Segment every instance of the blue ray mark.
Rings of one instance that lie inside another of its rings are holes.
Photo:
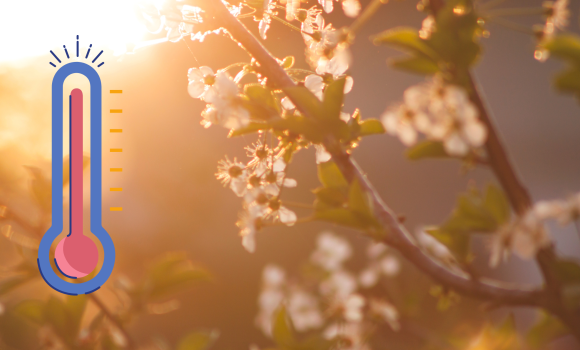
[[[90,44],[89,48],[86,54],[85,59],[87,59],[89,54],[92,47],[92,44]]]
[[[92,62],[93,63],[98,59],[103,52],[103,50],[101,50],[101,51],[95,58]]]
[[[60,64],[61,62],[61,60],[56,56],[52,50],[49,52],[57,59]]]
[[[76,57],[79,57],[79,35],[77,35],[76,38],[77,38],[76,47]]]
[[[67,50],[65,45],[63,45],[63,47],[67,56],[67,58],[71,59],[70,58],[70,57]]]
[[[53,67],[57,67],[56,66],[54,63],[50,62],[50,63]]]
[[[104,63],[103,61],[102,63],[101,63],[96,67],[101,67]]]

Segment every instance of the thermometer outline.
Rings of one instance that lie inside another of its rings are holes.
[[[84,62],[70,62],[60,68],[53,77],[52,86],[52,221],[51,226],[44,235],[40,243],[38,253],[38,264],[41,275],[47,284],[57,291],[70,295],[89,294],[99,289],[111,275],[115,261],[115,249],[113,241],[102,225],[102,86],[100,78],[96,70]],[[63,233],[63,203],[62,186],[63,170],[62,163],[57,161],[63,157],[63,87],[66,77],[76,73],[81,74],[89,80],[90,86],[90,114],[91,176],[90,191],[91,195],[90,206],[90,226],[91,232],[100,242],[103,248],[103,264],[97,275],[88,281],[80,283],[73,283],[65,281],[54,272],[51,262],[50,255],[51,246],[56,238]]]

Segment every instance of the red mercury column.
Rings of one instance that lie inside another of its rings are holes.
[[[94,242],[88,237],[83,234],[83,114],[83,95],[81,89],[75,89],[71,91],[70,100],[70,155],[69,159],[70,163],[70,232],[68,236],[61,240],[57,246],[55,253],[55,259],[59,269],[66,277],[77,278],[84,277],[94,270],[98,262],[98,249]]]

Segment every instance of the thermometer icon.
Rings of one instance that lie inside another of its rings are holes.
[[[102,225],[102,89],[101,80],[96,70],[85,62],[71,62],[62,66],[55,74],[52,83],[52,224],[41,240],[38,253],[38,264],[40,272],[47,284],[59,292],[71,295],[88,294],[99,289],[111,275],[115,261],[115,248],[111,238]],[[70,233],[58,243],[51,259],[52,246],[57,237],[63,233],[63,197],[62,190],[63,168],[61,160],[63,156],[63,87],[65,79],[72,74],[83,74],[90,82],[90,137],[91,160],[90,195],[90,231],[100,242],[104,253],[102,266],[96,275],[89,280],[79,283],[70,282],[62,278],[76,279],[87,276],[97,267],[99,256],[97,247],[93,240],[83,234],[83,92],[79,89],[73,89],[69,94],[70,174]],[[79,56],[78,35],[77,37],[77,57]],[[70,58],[65,46],[66,58]],[[60,59],[51,51],[60,64]],[[85,57],[89,57],[90,47]],[[93,61],[101,55],[102,50]],[[97,66],[103,66],[104,62]]]

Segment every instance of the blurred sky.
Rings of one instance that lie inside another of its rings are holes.
[[[213,283],[198,287],[183,300],[183,308],[174,313],[138,322],[132,329],[139,335],[166,334],[171,341],[195,327],[218,328],[222,333],[220,348],[243,348],[255,341],[266,344],[253,325],[261,271],[271,261],[297,273],[299,262],[307,258],[317,233],[330,227],[320,223],[288,228],[271,228],[257,235],[257,252],[251,255],[242,248],[235,224],[242,202],[214,178],[217,162],[225,155],[245,158],[242,147],[255,140],[250,136],[226,140],[227,130],[214,126],[206,130],[199,123],[203,103],[190,98],[186,89],[188,68],[206,64],[216,70],[238,61],[249,61],[247,55],[226,37],[209,35],[204,42],[164,43],[118,59],[109,49],[102,57],[106,64],[99,69],[105,89],[123,89],[122,96],[104,95],[103,110],[123,108],[123,116],[104,114],[103,129],[124,128],[122,138],[105,134],[103,148],[123,147],[122,155],[104,153],[103,168],[123,166],[124,173],[104,173],[103,187],[124,187],[124,192],[104,192],[104,207],[123,206],[122,213],[103,211],[104,225],[114,238],[119,255],[116,270],[137,279],[152,256],[168,250],[186,250],[193,260],[213,271],[216,277]],[[49,168],[50,126],[50,82],[55,69],[49,65],[50,49],[62,51],[60,44],[74,47],[74,36],[81,33],[81,42],[107,47],[146,37],[131,22],[118,23],[118,13],[130,14],[121,1],[72,1],[4,2],[0,17],[0,61],[0,137],[0,196],[11,199],[16,208],[26,209],[26,202],[16,196],[29,183],[22,164]],[[531,37],[490,24],[491,37],[483,40],[485,56],[474,72],[481,86],[512,160],[535,200],[559,198],[580,190],[580,104],[570,96],[557,94],[550,85],[551,77],[564,66],[556,60],[540,63],[533,58],[534,42]],[[465,190],[470,180],[482,187],[494,179],[486,169],[478,169],[463,176],[458,162],[436,161],[408,162],[403,155],[404,147],[392,136],[375,136],[365,139],[353,155],[395,212],[407,215],[407,227],[442,223],[452,210],[457,193]],[[358,36],[353,48],[354,65],[350,71],[356,84],[346,100],[346,112],[360,107],[364,118],[379,117],[386,107],[402,99],[403,90],[424,78],[392,70],[386,64],[387,59],[401,54],[386,48],[371,45],[368,36],[399,25],[420,26],[424,16],[415,10],[415,1],[394,1],[384,6]],[[300,187],[285,192],[288,200],[306,202],[314,200],[309,190],[318,186],[313,150],[301,151],[289,168],[289,175],[297,179]],[[305,67],[300,36],[274,21],[266,43],[276,56],[297,55],[297,65]],[[541,282],[535,266],[514,260],[497,277],[535,284]],[[553,230],[559,253],[580,258],[580,239],[574,229]],[[509,0],[503,7],[540,6],[542,1]],[[571,28],[578,30],[578,2],[573,2]],[[345,231],[358,248],[368,241],[355,233]],[[350,23],[339,12],[328,17],[338,26]],[[481,270],[486,271],[485,248],[478,258]],[[255,30],[258,24],[247,18],[244,22]]]

